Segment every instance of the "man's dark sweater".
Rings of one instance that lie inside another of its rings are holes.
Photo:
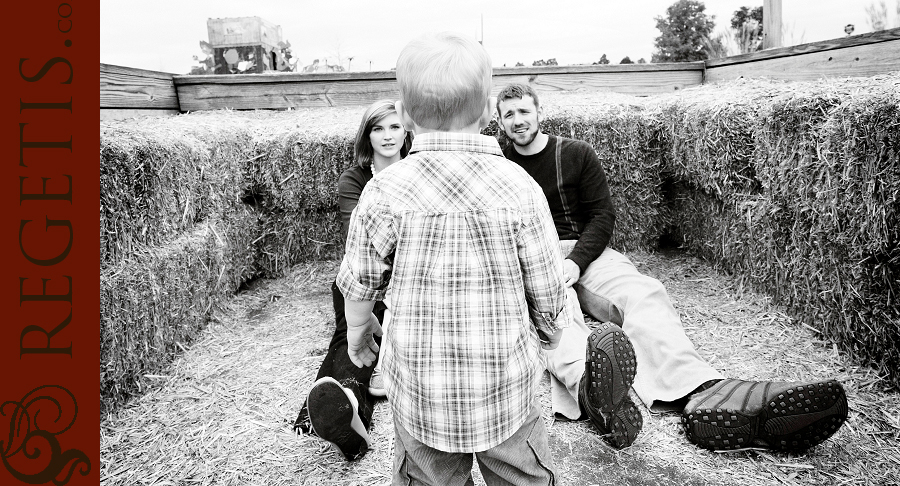
[[[526,156],[519,154],[512,143],[503,150],[506,158],[518,164],[539,183],[547,199],[560,240],[578,240],[572,252],[567,257],[575,262],[583,272],[606,248],[612,235],[615,219],[615,211],[612,203],[607,179],[594,149],[586,142],[548,135],[549,139],[544,149],[537,154]]]

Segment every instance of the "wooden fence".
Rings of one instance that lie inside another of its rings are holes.
[[[789,80],[806,80],[824,77],[867,76],[900,70],[900,28],[884,31],[706,61],[686,63],[520,67],[494,69],[495,90],[510,82],[530,83],[538,92],[583,90],[606,91],[642,96],[664,93],[702,84],[744,77],[767,77]],[[284,73],[232,75],[178,75],[100,64],[100,85],[101,119],[118,118],[144,114],[169,114],[212,109],[282,109],[325,106],[363,106],[379,98],[397,98],[398,92],[395,75],[392,71],[319,74]]]
[[[138,115],[163,115],[176,114],[182,112],[172,74],[110,65],[100,63],[100,113],[101,119],[120,118]]]
[[[825,77],[865,77],[887,72],[900,71],[900,28],[796,46],[772,49],[720,59],[706,61],[705,83],[735,79],[742,77],[765,77],[788,80],[810,80]]]

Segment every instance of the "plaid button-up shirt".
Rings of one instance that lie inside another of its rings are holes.
[[[416,136],[409,156],[385,169],[366,185],[351,219],[346,252],[336,281],[347,299],[359,301],[381,300],[390,281],[391,319],[382,341],[381,355],[386,391],[395,417],[411,435],[428,446],[448,452],[475,452],[492,448],[511,436],[524,422],[533,406],[543,366],[535,326],[550,334],[569,324],[558,239],[546,200],[536,182],[518,166],[504,158],[494,137],[454,133],[427,133]]]

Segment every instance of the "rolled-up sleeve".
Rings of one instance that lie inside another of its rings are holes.
[[[557,330],[567,327],[571,321],[566,299],[566,289],[563,276],[562,257],[559,250],[559,241],[548,205],[542,193],[538,191],[539,196],[531,206],[532,210],[524,219],[518,238],[518,251],[522,271],[525,294],[531,320],[537,328],[550,335],[555,334]]]
[[[336,280],[338,287],[346,299],[358,301],[379,301],[384,299],[391,276],[396,238],[394,222],[389,210],[389,206],[377,184],[370,182],[363,191],[356,207],[351,215],[344,256]]]

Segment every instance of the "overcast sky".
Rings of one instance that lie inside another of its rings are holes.
[[[100,0],[100,59],[102,63],[180,74],[190,73],[194,55],[203,57],[198,41],[208,41],[207,19],[256,16],[281,26],[283,40],[289,41],[301,67],[316,58],[334,64],[339,57],[350,70],[386,70],[392,68],[404,44],[422,32],[455,31],[482,40],[496,66],[514,66],[518,61],[530,66],[534,60],[555,58],[560,65],[591,64],[605,54],[614,65],[627,55],[633,62],[643,57],[649,62],[659,33],[654,18],[665,15],[665,10],[676,0],[522,0],[507,2],[488,0],[396,0],[392,1],[332,0],[158,0],[149,2],[130,0]],[[845,24],[855,24],[855,35],[870,32],[865,7],[875,0],[783,0],[784,45],[792,45],[843,37]],[[717,32],[729,26],[732,13],[741,6],[759,7],[764,0],[706,0],[706,14],[715,16]],[[895,1],[887,0],[891,10]]]

